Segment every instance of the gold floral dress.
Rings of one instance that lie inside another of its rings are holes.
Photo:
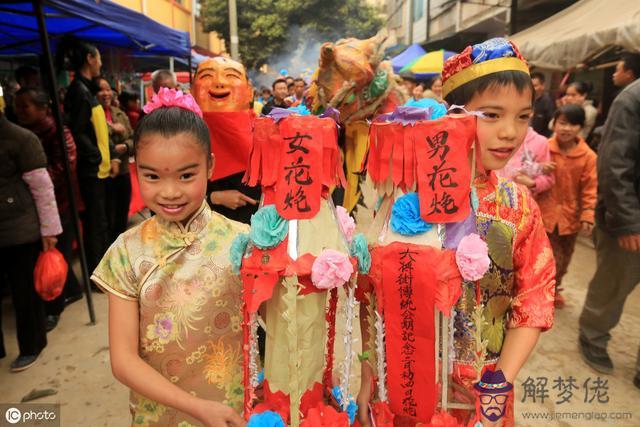
[[[205,203],[186,225],[166,221],[156,216],[122,234],[110,248],[92,275],[92,280],[106,291],[124,299],[138,301],[140,314],[139,351],[141,358],[172,382],[195,396],[223,403],[241,411],[243,399],[242,374],[241,287],[238,277],[232,275],[228,258],[229,246],[235,235],[248,230],[248,226],[230,220],[212,211]],[[200,425],[197,420],[172,408],[162,405],[131,391],[132,426],[178,426],[183,427]]]

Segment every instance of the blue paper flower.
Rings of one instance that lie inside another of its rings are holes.
[[[356,257],[358,262],[358,271],[363,274],[368,274],[371,267],[371,256],[369,251],[367,242],[365,236],[361,233],[359,233],[354,236],[352,241],[350,245],[350,255]]]
[[[429,98],[424,98],[416,100],[412,98],[403,105],[410,107],[425,108],[430,108],[431,110],[430,120],[435,120],[445,116],[447,113],[447,108],[441,103],[433,99]]]
[[[243,256],[246,250],[247,246],[249,242],[249,234],[245,233],[241,233],[235,237],[231,244],[230,251],[230,258],[233,274],[239,274]]]
[[[424,221],[420,216],[420,210],[419,199],[417,193],[408,193],[398,198],[395,202],[392,208],[391,221],[391,227],[393,231],[402,235],[410,236],[424,233],[432,228],[432,225]]]
[[[353,425],[358,408],[352,396],[349,396],[349,402],[347,408],[347,412],[350,421],[350,425]],[[343,401],[341,392],[339,386],[335,386],[332,390],[332,394],[342,409]]]
[[[282,218],[277,212],[275,205],[270,205],[260,208],[251,218],[250,240],[260,249],[267,249],[275,247],[285,239],[288,231],[288,221]]]
[[[264,412],[256,414],[251,415],[248,422],[247,427],[286,427],[282,418],[278,413],[270,411],[264,411]]]
[[[302,116],[312,115],[311,114],[311,113],[308,109],[304,103],[302,103],[295,107],[290,107],[287,109],[295,111],[298,114]]]

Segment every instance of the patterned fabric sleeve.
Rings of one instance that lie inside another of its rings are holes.
[[[124,235],[120,235],[108,250],[91,276],[91,280],[101,288],[108,292],[127,300],[138,300],[139,290],[139,281],[134,272],[131,264],[131,260],[124,241]]]
[[[540,328],[544,331],[552,327],[554,312],[555,277],[555,263],[550,245],[537,204],[525,196],[523,202],[523,217],[522,226],[517,235],[514,252],[515,286],[511,314],[508,325],[509,328],[527,327]],[[520,195],[524,197],[522,190]]]
[[[24,173],[21,178],[27,185],[35,203],[40,225],[40,230],[41,236],[47,237],[56,236],[62,233],[62,228],[55,196],[54,187],[49,174],[46,168],[37,168]]]

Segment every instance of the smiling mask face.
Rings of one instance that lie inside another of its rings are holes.
[[[253,90],[247,78],[244,66],[239,63],[228,58],[216,57],[204,61],[199,64],[196,74],[193,92],[195,98],[203,112],[234,112],[250,110],[250,103],[253,96]]]

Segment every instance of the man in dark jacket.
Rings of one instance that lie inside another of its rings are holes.
[[[289,107],[289,104],[285,101],[288,95],[287,82],[285,78],[279,78],[274,81],[272,85],[273,91],[273,99],[263,106],[262,113],[264,115],[268,115],[274,107],[283,108],[285,109]]]
[[[545,88],[545,76],[541,73],[534,72],[530,75],[535,93],[534,110],[533,116],[531,118],[531,127],[538,133],[548,138],[551,136],[551,132],[549,128],[549,123],[551,120],[555,111],[555,103]]]
[[[118,154],[110,142],[105,112],[92,93],[96,89],[91,79],[99,76],[102,63],[99,51],[92,45],[80,41],[72,40],[69,45],[59,49],[68,56],[69,68],[75,70],[74,79],[68,89],[64,103],[65,121],[74,138],[77,149],[77,173],[81,194],[85,207],[83,214],[83,227],[88,269],[93,272],[109,246],[107,207],[107,182],[109,177],[118,175],[121,161],[117,158]]]
[[[635,81],[628,84],[616,98],[611,107],[598,153],[598,201],[596,209],[596,225],[594,232],[597,256],[597,269],[590,283],[587,296],[580,319],[580,348],[584,361],[594,369],[603,373],[612,373],[613,365],[606,348],[611,335],[610,331],[619,321],[626,298],[640,281],[640,80],[635,75]],[[640,352],[633,384],[640,389]]]

